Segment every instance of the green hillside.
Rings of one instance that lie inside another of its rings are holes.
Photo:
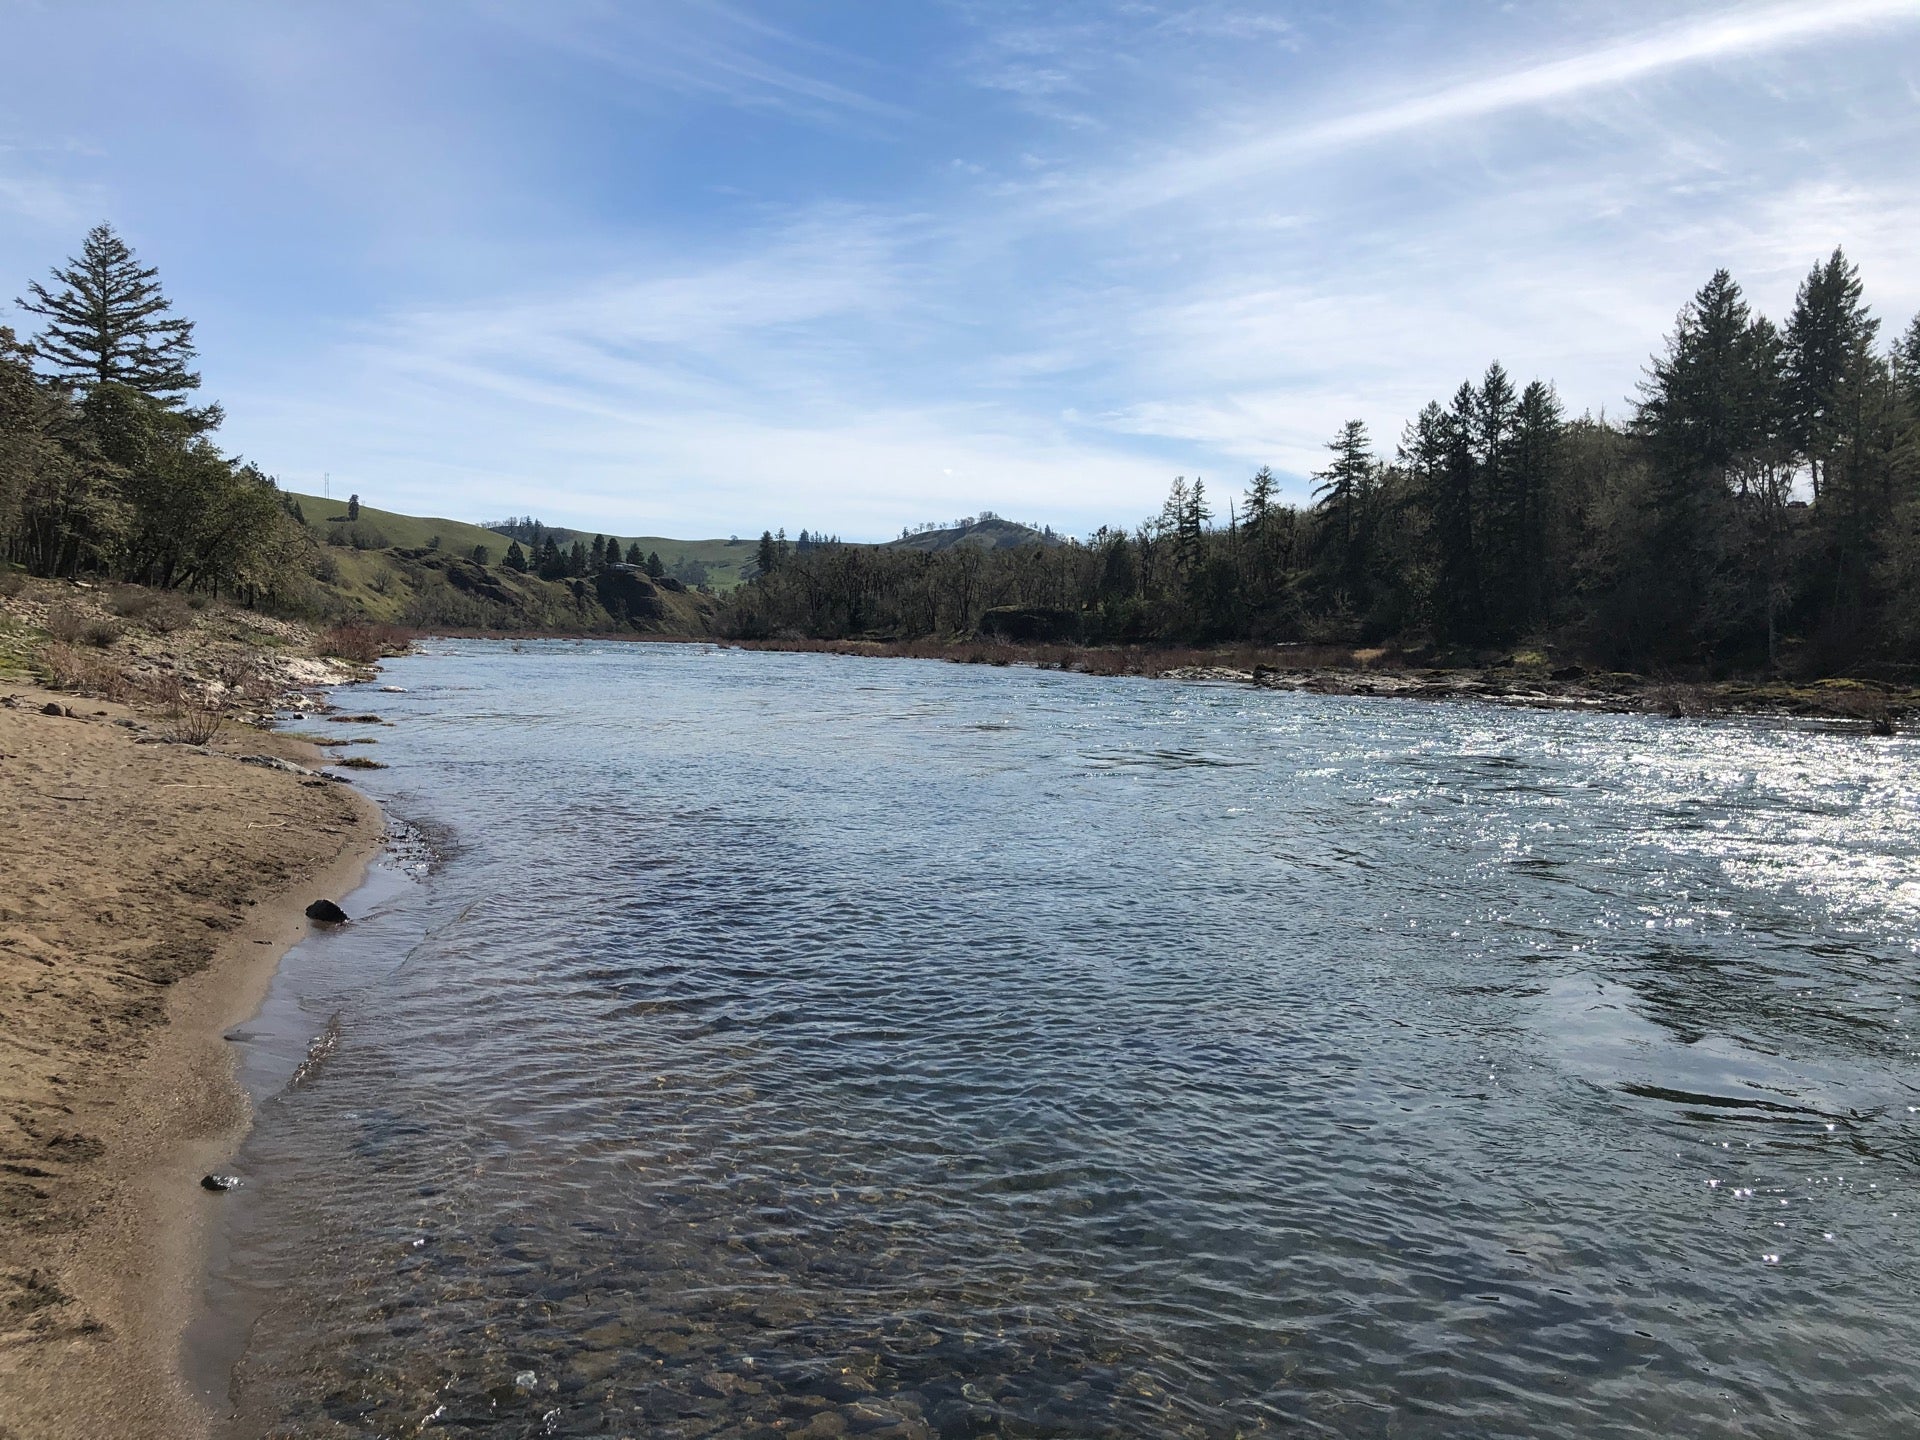
[[[441,549],[470,556],[477,545],[486,545],[495,561],[504,554],[506,546],[501,537],[481,526],[448,519],[410,516],[362,505],[358,521],[347,521],[347,500],[330,499],[288,491],[288,498],[297,503],[308,528],[325,544],[336,532],[352,546],[357,538],[362,549],[382,549],[388,547]]]
[[[409,516],[362,505],[357,520],[346,519],[347,502],[283,491],[321,547],[314,603],[322,611],[423,629],[450,628],[503,631],[593,631],[691,635],[708,634],[717,605],[673,577],[654,582],[643,576],[612,572],[590,577],[550,580],[510,571],[503,563],[509,540],[484,527],[442,518]]]
[[[706,585],[717,592],[728,590],[749,579],[754,572],[757,552],[757,538],[737,537],[722,539],[682,540],[667,537],[614,535],[624,555],[629,546],[637,544],[643,554],[659,554],[666,574],[690,586]],[[546,526],[543,533],[553,536],[559,545],[569,546],[576,540],[590,544],[597,533],[561,526]],[[526,527],[504,522],[492,531],[501,546],[514,537],[527,543]]]
[[[923,550],[936,553],[959,547],[998,550],[1033,544],[1055,545],[1063,542],[1058,535],[986,513],[981,518],[964,525],[920,531],[885,543],[883,548]]]

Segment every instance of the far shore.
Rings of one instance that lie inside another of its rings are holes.
[[[13,832],[0,897],[0,1012],[7,1016],[0,1071],[0,1436],[7,1440],[179,1440],[208,1433],[215,1420],[189,1392],[179,1369],[181,1334],[197,1301],[205,1238],[223,1200],[198,1182],[229,1162],[251,1119],[223,1034],[256,1010],[283,954],[309,929],[303,908],[316,897],[343,898],[357,886],[384,833],[379,809],[350,786],[311,773],[326,761],[312,745],[233,721],[200,745],[175,733],[179,714],[0,679],[0,779]],[[248,756],[290,762],[287,769],[241,760]]]
[[[1269,689],[1326,695],[1492,703],[1523,707],[1655,714],[1675,718],[1715,715],[1781,716],[1841,722],[1871,733],[1890,734],[1920,715],[1920,686],[1861,678],[1782,679],[1645,676],[1558,660],[1525,649],[1492,656],[1483,661],[1438,663],[1391,649],[1308,644],[1193,646],[1094,646],[982,638],[916,641],[779,639],[715,639],[709,643],[750,650],[938,660],[961,664],[1018,665],[1096,675],[1241,683]]]

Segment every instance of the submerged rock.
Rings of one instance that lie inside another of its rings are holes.
[[[323,924],[341,924],[348,920],[346,913],[334,902],[328,899],[318,899],[306,906],[305,913],[308,918]]]
[[[222,1192],[236,1188],[243,1182],[237,1176],[209,1173],[201,1179],[200,1184],[203,1189],[214,1192]]]

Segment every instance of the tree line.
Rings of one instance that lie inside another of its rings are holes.
[[[270,478],[249,462],[221,453],[212,437],[223,417],[218,404],[192,404],[200,385],[191,322],[174,314],[152,267],[143,267],[111,227],[101,224],[88,233],[81,254],[29,288],[15,305],[43,322],[30,342],[0,325],[0,556],[43,576],[105,574],[150,585],[271,598],[291,576],[307,573],[297,557],[311,545]]]
[[[1306,641],[1424,645],[1440,653],[1543,639],[1622,666],[1807,669],[1920,663],[1920,317],[1884,348],[1857,269],[1839,249],[1809,272],[1783,326],[1755,312],[1729,273],[1718,270],[1681,311],[1625,416],[1567,416],[1550,382],[1519,383],[1497,362],[1409,420],[1389,453],[1354,419],[1333,436],[1309,504],[1285,503],[1271,470],[1261,469],[1221,515],[1201,480],[1177,479],[1157,517],[1064,544],[935,552],[829,544],[802,551],[762,540],[760,576],[736,594],[726,620],[734,634],[915,638],[970,633],[1009,607],[1027,611],[1028,628],[1092,642]]]

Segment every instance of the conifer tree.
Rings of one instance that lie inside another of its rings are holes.
[[[665,573],[665,568],[657,552],[649,552],[645,562],[645,569],[650,578],[657,579],[662,577]]]
[[[1484,619],[1476,512],[1476,457],[1473,437],[1478,400],[1472,385],[1464,381],[1455,393],[1449,410],[1432,405],[1429,420],[1432,451],[1436,461],[1428,502],[1437,557],[1437,581],[1433,609],[1436,631],[1451,640],[1478,639]]]
[[[527,557],[518,540],[510,541],[503,563],[509,569],[519,573],[525,573],[528,567]]]
[[[777,566],[778,560],[772,531],[763,531],[756,554],[756,566],[760,575],[770,575]]]
[[[200,386],[200,375],[194,371],[193,322],[172,314],[153,267],[142,267],[111,226],[101,223],[88,232],[80,255],[52,272],[53,287],[30,281],[27,296],[16,300],[18,307],[47,321],[33,343],[38,357],[85,392],[104,384],[121,384],[189,418],[197,430],[214,428],[222,417],[218,406],[187,410],[186,397]]]
[[[1920,418],[1920,314],[1916,314],[1907,329],[1895,343],[1892,356],[1892,365],[1895,378],[1916,418]]]
[[[587,570],[587,551],[584,542],[577,539],[572,544],[567,554],[566,569],[567,575],[577,577],[585,575]]]
[[[1515,585],[1514,621],[1522,628],[1537,623],[1545,612],[1551,510],[1557,477],[1563,425],[1560,402],[1552,386],[1535,379],[1523,389],[1516,408],[1512,451],[1511,494],[1514,543],[1513,570]]]
[[[625,557],[625,563],[630,566],[639,567],[644,567],[644,556],[636,540],[628,545]]]
[[[589,553],[589,562],[591,570],[596,573],[606,565],[607,543],[604,536],[596,534],[591,543]]]
[[[360,518],[361,506],[357,493],[350,495],[347,503],[346,516],[349,522],[355,522]]]
[[[1316,473],[1314,494],[1319,497],[1332,582],[1351,604],[1360,605],[1364,600],[1364,508],[1370,490],[1375,466],[1365,423],[1350,419],[1327,447],[1336,457],[1326,470]]]
[[[1838,437],[1836,408],[1842,387],[1871,352],[1879,324],[1862,303],[1863,286],[1857,269],[1838,247],[1824,264],[1816,265],[1802,283],[1785,329],[1785,397],[1790,439],[1809,465],[1815,500],[1826,483]]]

